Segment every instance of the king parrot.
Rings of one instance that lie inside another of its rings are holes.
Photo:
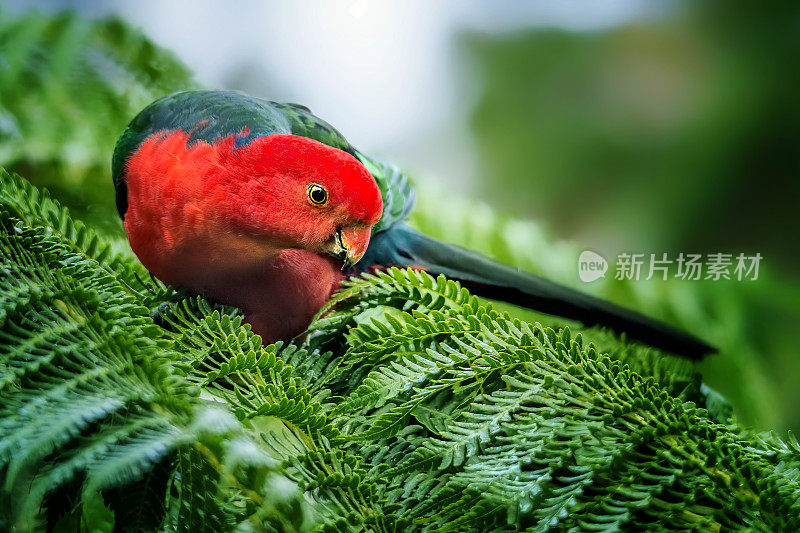
[[[344,279],[377,267],[413,267],[458,280],[475,294],[579,321],[587,326],[604,326],[657,348],[696,359],[716,349],[695,337],[633,311],[495,261],[467,249],[438,241],[404,224],[414,204],[414,189],[395,165],[361,154],[339,132],[302,105],[267,101],[231,90],[180,91],[152,102],[132,120],[117,142],[111,163],[117,206],[134,253],[155,276],[171,285],[207,295],[213,300],[241,308],[252,328],[268,342],[291,338],[305,331],[311,320]]]

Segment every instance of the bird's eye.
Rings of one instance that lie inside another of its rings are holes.
[[[326,189],[321,185],[312,183],[308,187],[308,197],[310,202],[315,205],[322,205],[326,203],[328,199],[328,193]]]

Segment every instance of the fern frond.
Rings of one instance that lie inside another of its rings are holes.
[[[343,286],[319,312],[315,324],[318,336],[312,344],[321,344],[340,334],[357,319],[359,314],[380,306],[387,306],[406,311],[417,309],[421,311],[448,310],[455,310],[467,307],[476,308],[480,307],[478,298],[471,295],[456,282],[441,276],[435,279],[429,276],[419,277],[419,271],[412,269],[403,269],[391,268],[386,271],[373,274],[365,274],[357,281],[344,281]]]
[[[71,218],[68,209],[52,198],[46,189],[40,190],[16,174],[10,174],[0,167],[0,207],[25,225],[34,228],[43,228],[46,232],[46,236],[51,247],[59,249],[70,255],[69,264],[78,265],[88,262],[105,271],[114,278],[141,303],[148,306],[178,297],[175,290],[167,287],[149,274],[143,266],[130,255],[115,253],[110,245],[93,230],[81,222]]]
[[[275,482],[277,465],[245,433],[239,422],[223,408],[207,406],[198,397],[198,388],[178,372],[175,365],[182,357],[151,319],[149,309],[141,305],[140,296],[108,266],[111,260],[99,238],[94,252],[81,250],[76,241],[85,243],[65,210],[57,210],[59,225],[38,216],[52,207],[47,196],[35,196],[27,207],[0,202],[0,307],[3,311],[0,334],[0,470],[3,482],[0,492],[0,521],[5,527],[29,529],[43,517],[52,526],[66,514],[80,513],[80,503],[100,493],[116,516],[116,523],[147,530],[159,527],[173,501],[167,492],[168,483],[181,473],[175,467],[174,458],[192,449],[204,450],[199,468],[211,475],[215,488],[237,494],[246,507],[233,518],[259,524],[295,524],[283,511],[287,504],[295,513],[298,500],[281,502],[271,499],[269,485]],[[5,200],[21,184],[2,173],[0,197]],[[125,500],[134,493],[150,504],[146,505]]]
[[[352,354],[374,366],[372,371],[356,383],[346,382],[354,392],[331,413],[350,441],[349,448],[373,465],[367,479],[382,482],[386,501],[402,505],[403,515],[412,517],[418,527],[435,531],[502,528],[544,530],[642,527],[653,522],[677,528],[733,527],[737,524],[764,529],[791,529],[800,519],[792,473],[778,473],[736,428],[717,424],[705,411],[682,399],[676,380],[644,378],[582,341],[585,333],[573,338],[569,331],[530,326],[506,315],[448,306],[447,310],[399,312],[347,323],[345,360]],[[397,280],[390,273],[380,281],[380,303],[393,302],[390,285],[397,283],[397,294],[410,295],[408,284],[418,283],[421,291],[435,283],[423,273]],[[765,492],[778,495],[780,511],[759,496]],[[321,319],[315,326],[340,328],[343,323]],[[363,282],[369,292],[377,281],[369,278]],[[678,498],[685,493],[698,494],[697,499]],[[349,288],[354,295],[360,288],[358,280]],[[469,330],[452,327],[452,323],[469,326]]]

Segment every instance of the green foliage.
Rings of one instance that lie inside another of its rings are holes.
[[[0,177],[2,352],[0,467],[3,475],[3,524],[21,527],[115,524],[122,530],[232,530],[240,523],[256,529],[300,530],[315,522],[317,530],[385,531],[548,530],[633,528],[794,530],[800,525],[800,451],[795,438],[753,437],[720,414],[698,407],[716,403],[684,362],[637,349],[607,335],[550,328],[515,319],[476,298],[454,282],[412,270],[393,269],[349,282],[315,321],[304,344],[262,345],[236,309],[214,305],[197,296],[184,297],[143,276],[134,260],[113,254],[95,233],[71,219],[63,207],[19,178],[2,172]],[[148,311],[159,297],[165,302],[156,325]],[[587,335],[612,349],[606,352],[587,342]]]
[[[242,521],[283,531],[302,507],[290,484],[282,501],[272,492],[272,485],[288,482],[276,473],[276,462],[257,448],[254,440],[225,407],[200,400],[198,387],[179,369],[182,356],[151,318],[146,303],[160,294],[136,276],[142,268],[131,260],[113,254],[90,229],[72,221],[65,209],[21,179],[0,171],[0,433],[0,470],[4,482],[0,494],[0,526],[24,531],[45,524],[68,523],[70,519],[90,524],[98,512],[110,509],[119,529],[148,531],[160,526],[174,529],[193,524],[217,524],[225,530]],[[85,503],[101,497],[105,503],[83,517]]]
[[[155,98],[176,90],[191,88],[193,83],[187,69],[170,53],[155,46],[138,31],[116,18],[90,21],[71,13],[44,16],[35,12],[20,18],[8,16],[0,10],[0,121],[0,165],[36,178],[36,183],[46,185],[80,213],[108,231],[119,227],[111,224],[114,205],[109,171],[114,142],[134,115]]]
[[[646,281],[615,280],[611,272],[603,279],[588,284],[578,281],[576,266],[582,249],[578,243],[554,240],[537,222],[502,215],[484,203],[464,198],[455,198],[449,192],[428,183],[419,183],[419,204],[412,213],[411,224],[424,233],[486,254],[496,259],[656,317],[709,341],[720,349],[720,356],[708,357],[699,367],[708,383],[723,394],[733,404],[737,418],[747,424],[762,428],[797,429],[799,416],[795,387],[800,366],[795,365],[797,338],[794,332],[800,313],[800,288],[779,281],[767,264],[756,282],[658,280]],[[530,321],[538,320],[576,328],[578,324],[508,305],[496,304],[514,316]],[[623,349],[638,351],[637,357],[628,360],[632,365],[640,357],[653,357],[647,350],[631,345]],[[603,340],[603,348],[616,351],[613,344],[607,345]]]
[[[349,323],[345,353],[338,364],[347,371],[327,381],[342,399],[332,398],[331,423],[342,430],[341,445],[359,454],[367,469],[365,478],[382,482],[381,494],[388,504],[401,505],[401,515],[428,530],[570,529],[666,527],[711,529],[747,526],[765,530],[793,530],[798,517],[795,459],[768,460],[737,427],[720,424],[696,403],[705,402],[702,391],[689,387],[676,390],[675,383],[659,383],[651,374],[668,375],[670,370],[640,364],[640,373],[585,344],[582,335],[572,338],[568,329],[555,330],[513,319],[470,297],[453,282],[412,271],[392,271],[352,283],[334,312],[318,322],[318,327]],[[359,318],[365,305],[390,305],[395,313]],[[767,494],[777,495],[767,504]]]

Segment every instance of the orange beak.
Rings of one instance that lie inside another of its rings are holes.
[[[369,243],[371,232],[371,227],[367,226],[360,226],[356,227],[350,227],[338,229],[336,238],[344,253],[344,268],[355,264],[362,258],[366,251]]]

